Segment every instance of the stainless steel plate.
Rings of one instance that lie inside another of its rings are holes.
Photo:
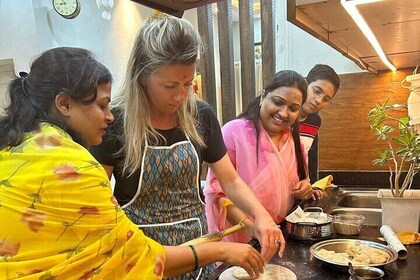
[[[310,251],[313,256],[318,259],[326,263],[336,266],[348,267],[348,264],[341,263],[332,261],[321,257],[318,253],[319,250],[323,249],[331,251],[335,251],[337,253],[344,253],[350,247],[355,245],[375,248],[384,251],[390,255],[390,259],[386,263],[378,264],[374,264],[352,265],[355,266],[372,266],[376,267],[383,266],[390,263],[394,262],[398,257],[397,252],[393,249],[385,245],[378,243],[370,241],[359,240],[353,239],[333,239],[319,242],[311,246]]]

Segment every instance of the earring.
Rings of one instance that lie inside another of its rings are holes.
[[[70,107],[69,104],[66,104],[65,106],[64,113],[67,114]]]

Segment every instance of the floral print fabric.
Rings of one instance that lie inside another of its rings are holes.
[[[68,134],[53,125],[43,124],[40,132],[29,134],[19,146],[0,151],[0,279],[38,279],[42,280],[57,279],[161,279],[163,275],[164,263],[166,255],[163,246],[148,238],[124,214],[113,195],[107,175],[102,167],[89,153],[86,149],[74,142]]]

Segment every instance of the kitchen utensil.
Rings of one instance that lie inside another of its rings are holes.
[[[380,269],[375,267],[363,266],[359,266],[355,268],[353,268],[353,266],[351,262],[349,262],[348,265],[349,266],[350,280],[365,280],[378,279],[382,279],[382,277],[386,274]]]
[[[355,235],[359,233],[360,233],[362,226],[364,222],[365,218],[363,215],[354,214],[350,213],[344,213],[342,214],[338,214],[333,216],[334,220],[333,224],[335,229],[338,234],[347,235]]]
[[[348,271],[348,263],[343,263],[330,260],[325,258],[318,254],[319,250],[323,249],[331,251],[335,251],[337,253],[341,253],[346,252],[347,249],[352,246],[362,246],[374,248],[381,250],[387,253],[390,257],[388,261],[384,263],[378,264],[362,264],[364,265],[352,264],[355,269],[360,266],[373,267],[381,267],[385,265],[389,264],[395,261],[398,257],[397,252],[393,249],[385,245],[375,242],[362,240],[350,239],[332,239],[319,242],[311,246],[310,249],[312,256],[326,264],[331,266],[335,269],[343,271]]]
[[[320,222],[293,222],[286,220],[286,231],[289,237],[299,240],[313,241],[317,241],[332,238],[335,234],[335,230],[333,224],[333,216],[322,212],[322,208],[316,207],[309,207],[302,210],[305,212],[311,212],[306,216],[314,221],[318,220]],[[321,221],[320,217],[325,218]]]
[[[221,231],[216,231],[191,240],[184,243],[179,246],[182,246],[195,245],[203,243],[212,242],[216,242],[221,241],[223,237],[233,233],[244,228],[244,224],[242,221],[241,223],[226,229],[220,232]]]
[[[353,267],[351,262],[348,262],[350,276],[349,280],[362,280],[362,278],[356,275],[356,273]]]
[[[393,230],[387,225],[382,225],[380,229],[380,231],[382,235],[387,242],[389,246],[397,251],[399,259],[403,259],[407,258],[407,250],[405,247],[401,242]]]

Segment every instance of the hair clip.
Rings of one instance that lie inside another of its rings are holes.
[[[28,77],[28,73],[23,71],[21,72],[19,72],[19,76],[22,78],[26,78],[25,79]]]
[[[158,10],[154,10],[153,14],[152,14],[148,17],[146,21],[148,24],[155,20],[162,20],[167,18],[168,16],[167,14],[163,12]]]
[[[19,72],[19,75],[21,79],[21,85],[23,93],[24,96],[26,97],[30,96],[29,95],[26,89],[27,82],[28,76],[29,76],[27,72],[21,71],[23,72]]]

